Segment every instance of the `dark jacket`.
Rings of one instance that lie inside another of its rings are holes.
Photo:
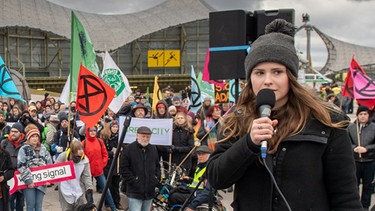
[[[179,165],[183,159],[187,156],[189,152],[193,149],[194,145],[194,132],[193,130],[187,131],[186,129],[179,127],[174,124],[173,123],[173,128],[172,143],[173,147],[172,156],[172,163]],[[183,168],[189,171],[192,167],[192,161],[191,156],[189,156],[182,165]]]
[[[1,143],[1,148],[8,152],[10,154],[12,165],[14,168],[15,170],[17,167],[17,158],[20,148],[25,144],[26,140],[26,138],[24,134],[21,134],[20,141],[19,145],[16,147],[10,140],[9,141],[10,137],[9,135],[8,138],[2,140]]]
[[[333,210],[337,211],[344,210],[362,210],[358,192],[355,171],[356,171],[349,138],[345,129],[337,129],[328,127],[316,120],[310,119],[305,128],[299,135],[288,137],[279,144],[278,151],[273,155],[267,155],[266,162],[272,172],[281,191],[290,205],[292,210],[313,210],[326,211]],[[210,183],[215,189],[225,189],[235,183],[234,201],[232,205],[235,211],[250,210],[266,211],[277,210],[282,211],[287,210],[285,203],[273,184],[270,176],[265,167],[260,161],[260,146],[255,145],[251,140],[248,133],[239,139],[233,137],[228,141],[217,143],[215,152],[210,157],[207,172]]]
[[[8,152],[3,150],[4,149],[0,149],[0,171],[4,172],[3,173],[4,179],[0,184],[2,192],[3,200],[3,207],[0,207],[0,210],[9,210],[9,187],[7,183],[7,181],[13,178],[15,168],[12,165],[10,156]]]
[[[8,126],[6,121],[2,121],[4,122],[0,123],[0,140],[1,140],[8,137],[9,132],[10,133],[11,128],[9,125]]]
[[[107,150],[108,154],[108,160],[107,164],[104,169],[104,174],[107,176],[109,172],[111,164],[112,164],[115,154],[113,150],[113,148],[117,148],[118,144],[118,138],[119,140],[118,133],[111,133],[109,140],[103,140]],[[115,167],[113,170],[113,175],[119,175],[119,169],[117,163],[118,163],[118,159],[114,162],[116,162]],[[120,158],[120,155],[119,156]]]
[[[65,151],[68,146],[68,142],[70,142],[70,139],[68,135],[68,131],[66,127],[66,129],[61,128],[54,134],[53,141],[53,142],[51,146],[51,151],[55,153],[56,153],[56,146],[58,146],[63,147],[63,151]],[[77,131],[73,129],[70,129],[70,133],[74,133],[73,137],[79,140],[80,140],[80,137]]]
[[[198,109],[200,110],[196,111],[198,112],[196,113],[200,115],[202,120],[205,120],[209,109],[211,106],[212,105],[208,106],[204,105],[206,104],[202,104],[201,108]]]
[[[155,188],[158,184],[161,176],[160,165],[156,148],[154,145],[149,144],[145,147],[141,146],[136,140],[134,142],[126,146],[122,154],[121,161],[121,176],[125,179],[126,185],[126,194],[128,197],[143,200],[147,200],[152,199],[155,195]]]
[[[202,189],[197,189],[195,194],[193,195],[195,196],[189,204],[188,207],[194,210],[196,209],[196,207],[204,203],[209,203],[210,191],[213,195],[215,191],[206,179],[205,179],[202,184],[204,188]],[[207,163],[208,162],[203,163],[199,163],[196,168],[200,168],[194,173],[194,178],[198,176],[199,174],[196,172],[200,170],[199,169],[203,169],[206,167]],[[204,178],[195,178],[199,181],[203,179]],[[190,188],[191,191],[193,191],[196,189]],[[204,176],[202,177],[205,177],[205,173]]]
[[[360,139],[360,145],[366,148],[368,152],[361,154],[361,158],[360,158],[358,153],[354,153],[354,157],[357,162],[371,162],[375,161],[375,124],[370,121],[365,124],[365,126],[361,129],[358,125],[360,131],[359,135]],[[357,123],[355,122],[349,125],[347,129],[352,145],[352,152],[356,146],[357,147],[359,142],[358,141]]]

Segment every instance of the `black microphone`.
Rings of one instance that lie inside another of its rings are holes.
[[[259,91],[256,98],[256,105],[258,109],[259,107],[259,112],[261,117],[270,117],[271,115],[271,110],[274,106],[276,101],[275,96],[275,92],[270,89],[263,89]],[[267,141],[265,140],[261,142],[261,156],[263,159],[266,158],[267,146]]]

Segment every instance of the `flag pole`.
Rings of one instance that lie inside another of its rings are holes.
[[[357,118],[356,126],[357,132],[358,146],[361,146],[360,136],[360,132],[358,120]],[[361,153],[357,153],[359,154],[359,158],[362,158]]]

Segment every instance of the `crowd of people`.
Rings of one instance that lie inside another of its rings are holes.
[[[184,172],[184,177],[193,177],[198,163],[198,156],[190,151],[196,148],[195,141],[202,139],[202,145],[210,144],[211,152],[216,141],[216,132],[223,115],[223,110],[229,111],[228,102],[222,105],[214,105],[211,97],[207,97],[203,100],[201,109],[195,113],[191,112],[189,106],[190,87],[188,86],[178,94],[170,87],[163,88],[164,98],[158,101],[153,111],[150,102],[139,89],[127,98],[117,114],[108,109],[95,127],[86,128],[81,120],[74,101],[67,105],[59,102],[48,93],[44,94],[44,99],[39,101],[31,100],[26,104],[14,99],[10,99],[0,105],[0,118],[1,142],[0,155],[6,158],[0,167],[6,172],[2,181],[3,186],[2,191],[6,190],[6,181],[11,179],[14,171],[18,170],[21,175],[20,180],[28,184],[26,189],[18,190],[11,194],[3,194],[0,206],[8,207],[12,210],[41,210],[44,196],[47,187],[51,187],[58,191],[60,205],[62,210],[71,210],[87,203],[94,203],[92,195],[95,190],[93,186],[93,177],[96,182],[96,191],[100,193],[103,191],[116,150],[122,151],[117,159],[109,187],[105,197],[105,205],[108,210],[125,210],[120,201],[120,189],[131,199],[144,196],[143,190],[136,188],[131,188],[131,180],[129,166],[123,164],[124,159],[130,161],[123,152],[127,152],[124,144],[121,149],[117,149],[119,138],[119,116],[128,116],[140,118],[165,119],[173,119],[172,146],[144,146],[147,150],[155,148],[158,166],[161,159],[168,170],[170,165],[180,165]],[[62,162],[73,160],[76,175],[76,179],[50,184],[35,186],[31,176],[30,168]],[[151,186],[160,185],[160,175],[156,174],[156,183]],[[154,187],[153,192],[148,195],[147,200],[153,199]],[[137,140],[143,140],[145,135],[137,135]],[[137,200],[129,200],[130,204]]]
[[[232,205],[234,210],[358,210],[370,208],[375,168],[375,126],[370,108],[360,105],[356,113],[356,121],[350,122],[346,114],[354,112],[351,101],[332,91],[334,86],[324,88],[324,98],[297,82],[298,70],[298,57],[294,47],[293,26],[279,18],[266,27],[266,33],[253,42],[245,61],[246,79],[236,106],[231,103],[214,104],[211,97],[204,98],[200,109],[196,112],[191,112],[189,99],[191,92],[189,85],[178,94],[170,86],[163,89],[163,99],[158,100],[154,108],[145,95],[138,89],[126,99],[117,114],[108,109],[95,127],[85,127],[82,123],[74,101],[68,105],[60,104],[48,92],[41,101],[31,101],[26,105],[12,98],[0,105],[0,140],[0,210],[23,210],[26,203],[26,210],[41,210],[46,187],[50,186],[59,192],[59,201],[62,210],[73,210],[79,207],[93,204],[94,178],[96,182],[96,191],[103,191],[109,175],[113,175],[105,196],[105,205],[108,210],[125,210],[120,201],[120,190],[128,196],[130,210],[150,210],[156,187],[160,187],[162,176],[161,169],[168,169],[173,162],[184,170],[181,179],[188,191],[183,194],[175,190],[169,201],[181,203],[196,191],[195,197],[186,204],[187,210],[194,210],[199,204],[208,202],[211,193],[220,189],[229,189],[234,186],[234,201]],[[172,142],[170,146],[149,144],[153,131],[146,125],[137,128],[135,142],[119,145],[119,116],[158,119],[172,119]],[[73,160],[76,178],[55,184],[35,185],[30,168]],[[261,116],[257,105],[258,95],[263,89],[269,89],[276,95],[269,116]],[[15,170],[20,171],[20,179],[28,187],[10,194],[5,181],[11,179]],[[362,184],[362,194],[357,190]],[[114,161],[113,173],[110,167]]]

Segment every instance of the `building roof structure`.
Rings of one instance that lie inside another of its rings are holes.
[[[116,49],[140,37],[162,29],[197,20],[207,19],[211,10],[208,5],[204,4],[199,0],[166,0],[165,2],[147,10],[135,13],[120,15],[101,15],[74,11],[76,15],[90,35],[90,38],[96,50],[100,51]],[[45,0],[3,0],[0,4],[0,27],[13,26],[22,26],[36,28],[54,33],[70,39],[71,25],[71,9],[63,7]]]
[[[314,25],[313,28],[321,38],[325,44],[328,52],[327,60],[324,66],[320,71],[323,74],[329,74],[334,73],[340,71],[344,71],[348,69],[351,60],[353,56],[360,65],[375,64],[375,48],[357,45],[341,41],[323,33],[317,28]]]
[[[129,14],[117,15],[102,15],[75,11],[76,15],[89,33],[91,40],[97,51],[114,50],[131,42],[145,35],[173,26],[203,19],[208,19],[210,12],[215,11],[202,0],[165,0],[165,2],[144,11]],[[3,0],[0,4],[0,27],[13,26],[23,26],[33,28],[37,28],[57,34],[70,39],[71,25],[71,9],[52,3],[47,0]],[[360,65],[375,64],[375,48],[361,46],[344,42],[336,39],[325,34],[315,27],[312,27],[322,39],[326,45],[328,52],[328,57],[326,63],[320,73],[328,74],[343,70],[349,66],[349,62],[354,55]]]

